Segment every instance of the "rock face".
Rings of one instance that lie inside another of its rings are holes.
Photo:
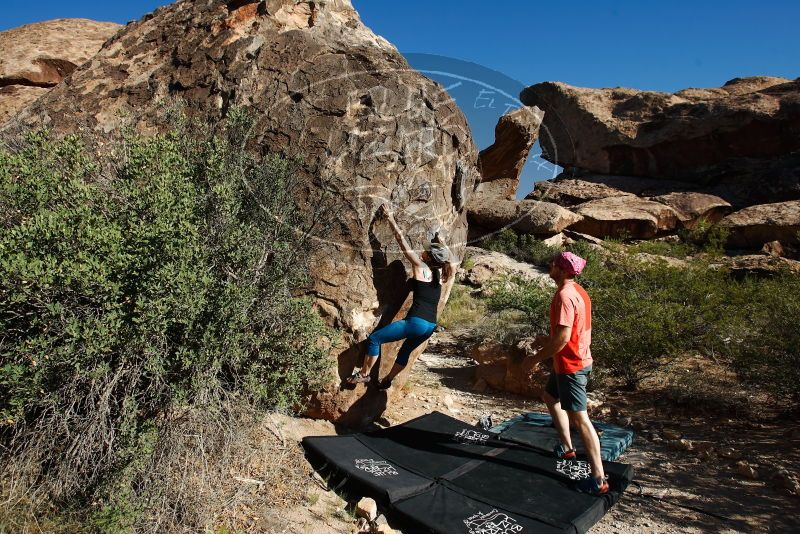
[[[731,205],[720,197],[696,192],[675,192],[669,194],[653,197],[651,200],[667,205],[675,211],[682,226],[686,228],[694,228],[701,219],[711,223],[716,223],[731,211]]]
[[[469,221],[488,231],[495,231],[507,228],[513,229],[522,233],[540,235],[553,235],[559,233],[565,228],[581,220],[581,216],[555,204],[531,200],[518,201],[480,196],[473,199],[469,206]]]
[[[467,232],[464,208],[478,178],[477,153],[464,116],[441,86],[411,69],[400,53],[389,43],[364,26],[348,0],[321,2],[289,0],[185,0],[160,8],[116,34],[94,58],[5,126],[8,133],[33,125],[50,125],[57,133],[82,129],[104,133],[125,122],[147,133],[166,129],[169,125],[161,109],[163,99],[181,97],[189,115],[213,123],[225,117],[232,106],[247,108],[255,117],[253,149],[304,157],[302,172],[307,179],[301,205],[322,189],[335,192],[337,221],[327,230],[322,249],[311,264],[311,292],[323,317],[342,333],[331,371],[331,386],[313,397],[309,414],[357,426],[377,417],[389,399],[386,392],[360,386],[353,390],[340,390],[339,384],[364,357],[364,340],[371,330],[403,315],[410,302],[402,256],[386,223],[375,218],[377,207],[388,200],[394,204],[397,220],[415,247],[422,247],[436,229],[458,257],[462,256]],[[400,343],[384,345],[379,371],[382,377],[388,372]],[[399,392],[411,368],[410,364],[390,391]],[[412,355],[412,364],[424,345]]]
[[[514,199],[517,189],[521,172],[531,149],[538,138],[539,130],[542,121],[543,113],[539,108],[526,106],[510,112],[500,118],[495,129],[495,140],[494,144],[480,152],[478,163],[482,178],[478,190],[479,194],[485,194],[510,199]]]
[[[662,232],[675,229],[678,222],[678,215],[673,209],[664,204],[647,200],[632,196],[621,196],[617,197],[608,197],[587,202],[576,207],[575,211],[582,216],[582,220],[572,225],[570,229],[597,237],[626,237],[640,239],[649,239]]]
[[[720,225],[728,229],[730,233],[728,243],[732,247],[750,248],[757,249],[761,248],[765,243],[776,240],[784,244],[796,244],[800,242],[800,201],[790,201],[786,202],[760,205],[753,206],[733,213],[721,220]]]
[[[764,77],[732,79],[719,89],[687,89],[673,94],[620,88],[610,89],[579,88],[556,82],[545,82],[528,87],[520,94],[524,105],[540,107],[545,113],[543,125],[550,134],[542,139],[543,157],[565,167],[575,167],[596,173],[639,176],[686,181],[699,185],[708,185],[709,171],[729,164],[738,158],[756,158],[764,168],[770,166],[772,161],[800,150],[800,80]]]
[[[26,25],[0,33],[0,125],[6,122],[16,113],[44,94],[97,52],[105,41],[122,28],[119,24],[98,22],[85,19],[58,19]]]

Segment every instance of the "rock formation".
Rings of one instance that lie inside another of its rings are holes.
[[[12,116],[48,91],[95,54],[106,40],[123,27],[114,23],[105,23],[84,19],[57,19],[26,25],[0,33],[0,125],[8,121]]]
[[[676,229],[678,222],[678,214],[671,208],[664,204],[647,200],[632,196],[619,196],[602,198],[581,204],[575,208],[576,213],[583,219],[569,227],[576,231],[598,237],[621,237],[647,239],[654,237],[660,233]]]
[[[675,192],[658,196],[649,199],[669,206],[676,212],[680,224],[685,228],[694,228],[702,220],[712,224],[718,222],[731,211],[731,205],[719,197],[707,194],[692,192]]]
[[[540,363],[535,365],[532,358],[528,358],[524,348],[508,345],[493,341],[486,341],[471,348],[468,355],[477,362],[475,378],[476,382],[484,381],[491,388],[502,391],[506,391],[532,398],[540,398],[550,372],[548,365]]]
[[[500,118],[495,129],[495,142],[489,147],[480,152],[478,163],[482,178],[477,191],[478,195],[496,196],[511,200],[515,198],[521,173],[530,151],[537,139],[543,115],[541,109],[526,106],[512,111]]]
[[[602,174],[630,175],[686,181],[699,186],[708,186],[711,179],[722,182],[723,176],[717,171],[739,158],[753,158],[766,168],[777,158],[787,157],[800,150],[800,80],[764,77],[732,79],[719,89],[687,89],[673,94],[620,88],[610,89],[592,89],[573,87],[559,82],[545,82],[528,87],[520,94],[523,104],[540,107],[545,113],[543,125],[550,134],[542,139],[543,156],[554,163]]]
[[[766,243],[777,240],[784,244],[800,244],[800,201],[788,201],[790,202],[756,205],[733,213],[721,220],[720,225],[730,231],[728,244],[733,247],[750,248],[759,249]]]
[[[469,203],[470,240],[477,239],[483,235],[508,228],[515,230],[521,233],[539,235],[554,235],[580,220],[581,216],[555,204],[531,200],[524,200],[520,201],[482,196],[478,196]]]
[[[535,183],[534,190],[525,198],[555,203],[561,206],[570,207],[578,205],[588,201],[617,196],[633,196],[633,194],[623,191],[602,183],[598,183],[575,179],[566,178],[551,181],[547,180]]]
[[[253,149],[305,157],[302,169],[307,183],[303,204],[323,188],[336,196],[336,219],[325,235],[323,247],[311,265],[311,292],[323,317],[343,334],[334,354],[337,364],[329,388],[314,397],[309,414],[349,424],[362,424],[376,417],[388,401],[386,393],[362,386],[340,390],[339,384],[363,358],[363,341],[371,330],[402,314],[409,304],[405,268],[388,224],[375,218],[376,209],[387,200],[394,204],[398,221],[415,247],[422,247],[436,230],[458,257],[462,255],[467,234],[465,205],[478,179],[477,152],[464,116],[442,87],[410,68],[396,48],[364,26],[348,0],[321,2],[290,0],[182,0],[159,9],[116,34],[93,59],[5,126],[9,133],[29,126],[50,125],[57,133],[82,129],[103,133],[126,121],[146,133],[169,127],[160,108],[165,99],[181,97],[188,114],[214,124],[234,106],[246,108],[255,115]],[[400,345],[385,345],[379,373],[386,374]],[[399,391],[412,365],[408,366],[391,391]]]
[[[476,287],[482,287],[493,281],[499,281],[506,277],[517,277],[524,280],[537,283],[543,287],[555,289],[555,284],[549,277],[547,269],[541,269],[531,264],[517,261],[507,255],[494,251],[489,251],[476,247],[469,246],[466,251],[466,256],[469,260],[469,267],[464,267],[464,282]]]

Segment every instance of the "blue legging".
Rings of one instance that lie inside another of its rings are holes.
[[[435,324],[418,317],[408,317],[402,320],[394,322],[373,332],[367,339],[367,356],[376,357],[380,355],[381,344],[405,339],[397,356],[395,363],[403,367],[407,364],[411,353],[421,344],[431,336],[436,326]]]

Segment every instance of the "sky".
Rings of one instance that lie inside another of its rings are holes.
[[[568,1],[514,0],[352,0],[363,21],[377,33],[390,40],[409,60],[409,64],[448,87],[468,119],[479,149],[491,145],[496,119],[510,108],[522,87],[543,81],[560,81],[583,87],[624,87],[671,92],[688,87],[717,87],[735,77],[765,75],[793,78],[800,76],[800,3],[796,0],[660,0],[572,0]],[[50,18],[79,17],[123,23],[134,20],[167,2],[156,0],[127,0],[123,2],[88,0],[3,0],[0,30]],[[524,171],[520,194],[530,191],[534,180],[549,178],[559,170],[533,155]]]

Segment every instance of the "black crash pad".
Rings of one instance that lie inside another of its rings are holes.
[[[333,485],[354,493],[373,497],[400,521],[415,532],[482,534],[510,534],[533,532],[586,532],[618,500],[632,478],[632,467],[621,463],[603,462],[612,489],[608,494],[597,497],[579,493],[573,488],[576,480],[589,475],[586,461],[564,461],[531,447],[500,440],[497,436],[440,413],[434,412],[404,424],[368,433],[343,436],[307,437],[303,441],[309,460]]]

